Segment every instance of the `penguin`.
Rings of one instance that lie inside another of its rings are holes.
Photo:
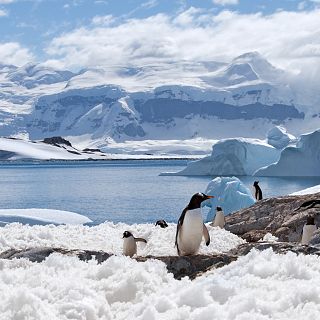
[[[147,241],[145,239],[141,238],[135,238],[131,232],[127,231],[126,230],[123,234],[123,253],[124,255],[132,257],[133,255],[137,253],[137,247],[136,242],[142,242],[147,243]]]
[[[310,240],[311,240],[313,234],[317,229],[316,225],[315,224],[314,217],[310,216],[308,216],[307,219],[307,221],[303,228],[302,235],[301,244],[304,245],[308,245]]]
[[[199,193],[195,193],[192,197],[188,205],[182,212],[177,224],[175,243],[175,245],[177,248],[178,255],[189,255],[196,254],[200,246],[201,240],[204,235],[207,247],[210,243],[210,237],[207,228],[204,223],[201,212],[201,203],[206,200],[215,197]]]
[[[169,226],[168,225],[165,220],[158,220],[157,222],[156,220],[155,226],[159,225],[161,228],[165,228]]]
[[[217,206],[216,209],[216,214],[214,220],[210,225],[214,227],[217,227],[224,228],[225,222],[225,217],[221,207]]]
[[[262,191],[258,184],[260,182],[258,181],[254,181],[254,184],[253,185],[255,189],[255,199],[257,200],[261,200],[263,199],[262,192]]]

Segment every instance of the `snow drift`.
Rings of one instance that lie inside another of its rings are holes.
[[[211,222],[215,214],[215,210],[216,206],[221,206],[225,215],[230,213],[250,206],[254,204],[255,200],[252,195],[250,191],[238,178],[234,177],[217,177],[210,182],[207,187],[205,193],[211,195],[215,196],[215,198],[210,199],[205,203],[212,208],[211,209],[208,214],[206,222]]]
[[[320,176],[320,129],[308,134],[301,135],[297,144],[296,147],[288,147],[284,149],[281,153],[279,161],[264,168],[262,168],[255,173],[255,175],[260,176]]]

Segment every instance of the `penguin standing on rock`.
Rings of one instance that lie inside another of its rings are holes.
[[[308,245],[310,240],[311,240],[313,234],[317,229],[316,225],[315,224],[314,217],[310,216],[308,216],[307,219],[307,221],[303,228],[302,235],[301,244],[306,245]]]
[[[258,186],[259,181],[254,181],[254,184],[253,185],[255,189],[255,199],[257,200],[261,200],[263,199],[262,192],[262,191],[259,185]]]
[[[132,257],[133,255],[137,253],[137,247],[136,242],[142,242],[147,243],[147,241],[145,239],[141,238],[135,238],[131,232],[127,231],[126,230],[123,234],[123,253],[124,255]]]
[[[210,225],[214,226],[212,227],[217,227],[224,228],[225,222],[225,217],[221,207],[219,206],[217,206],[216,209],[216,214],[214,220]]]
[[[215,197],[199,193],[195,193],[192,197],[187,207],[183,210],[178,222],[177,226],[175,244],[177,248],[178,255],[189,255],[196,254],[201,244],[202,235],[205,239],[207,247],[210,243],[210,237],[207,228],[204,223],[201,212],[201,203],[204,201]]]

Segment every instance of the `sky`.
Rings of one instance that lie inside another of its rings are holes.
[[[311,72],[319,71],[320,57],[320,0],[140,0],[0,0],[0,63],[20,66],[28,62],[42,63],[55,68],[74,70],[79,68],[98,66],[160,64],[169,61],[227,61],[246,52],[257,51],[277,66],[284,68],[300,71],[307,69]]]

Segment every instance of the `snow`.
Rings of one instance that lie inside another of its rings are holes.
[[[264,168],[262,168],[255,173],[255,175],[260,176],[320,176],[320,129],[310,133],[301,135],[295,147],[290,146],[285,148],[281,153],[279,161]]]
[[[301,190],[290,194],[291,195],[302,195],[311,194],[320,193],[320,185],[317,185],[315,186]]]
[[[38,209],[34,208],[32,209],[0,209],[0,223],[8,223],[17,221],[21,222],[24,221],[30,224],[46,223],[63,224],[82,224],[92,222],[90,219],[83,215],[77,213],[66,211],[57,210],[49,209]]]
[[[177,251],[174,245],[175,240],[176,224],[170,223],[168,227],[164,229],[152,224],[139,224],[129,225],[122,223],[115,224],[111,222],[106,222],[96,226],[72,225],[60,225],[56,226],[52,225],[23,225],[20,223],[12,223],[0,228],[0,252],[12,248],[20,249],[45,246],[50,247],[60,247],[68,249],[99,250],[120,255],[122,254],[122,246],[123,242],[122,237],[124,231],[129,231],[136,237],[141,237],[147,240],[147,244],[138,242],[138,255],[143,256],[154,255],[158,256],[177,255]],[[244,240],[225,230],[207,225],[212,241],[208,247],[202,242],[199,252],[204,254],[222,252],[230,250],[240,244],[244,243]]]
[[[218,206],[222,207],[223,212],[226,214],[248,207],[254,204],[255,200],[252,195],[249,189],[236,177],[217,177],[211,181],[208,185],[206,189],[205,194],[213,195],[215,197],[208,200],[205,204],[211,207],[211,209],[208,213],[206,221],[211,222],[215,214],[216,207]]]
[[[280,151],[261,140],[257,139],[241,138],[234,138],[230,139],[223,139],[213,145],[211,155],[197,161],[191,162],[188,164],[186,168],[179,172],[175,173],[175,175],[207,175],[211,176],[224,175],[226,176],[231,175],[252,175],[257,169],[277,161],[279,157]]]
[[[187,319],[199,320],[210,319],[283,319],[317,319],[320,315],[320,258],[313,255],[306,256],[289,253],[282,255],[276,254],[269,249],[263,252],[253,251],[227,266],[207,272],[193,281],[188,279],[176,280],[168,273],[164,264],[159,261],[138,262],[127,257],[112,257],[99,265],[95,261],[83,262],[74,257],[53,254],[42,263],[32,263],[23,259],[10,261],[0,260],[0,296],[1,302],[0,307],[1,319],[50,319],[54,320],[73,319],[162,319],[166,320]]]
[[[278,149],[282,149],[289,145],[289,143],[296,141],[296,139],[293,135],[289,134],[285,128],[280,126],[275,126],[275,127],[269,130],[267,134],[267,143]]]

